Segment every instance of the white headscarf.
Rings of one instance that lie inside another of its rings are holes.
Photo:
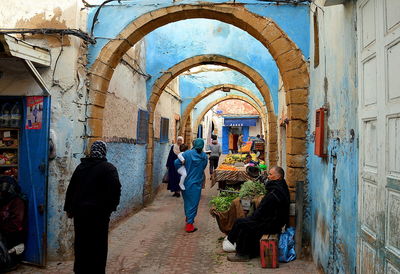
[[[180,152],[180,147],[176,142],[173,147],[173,150],[176,155],[178,155]],[[182,136],[178,136],[177,138],[177,142],[179,140],[181,140],[183,144],[184,138]]]

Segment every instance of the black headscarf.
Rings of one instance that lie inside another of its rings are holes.
[[[96,141],[92,144],[90,154],[90,158],[95,158],[102,159],[106,158],[107,150],[107,148],[106,143],[100,140],[98,141]]]

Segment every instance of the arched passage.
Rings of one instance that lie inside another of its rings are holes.
[[[153,126],[155,111],[158,101],[162,93],[170,82],[179,75],[191,68],[202,65],[218,65],[236,70],[250,79],[262,95],[265,103],[269,123],[264,123],[267,129],[269,138],[268,147],[268,159],[274,163],[277,161],[277,120],[274,109],[269,88],[262,76],[255,70],[243,63],[231,58],[225,56],[213,54],[208,54],[206,55],[199,55],[186,59],[170,68],[165,72],[155,81],[149,101],[148,106],[149,116],[147,158],[147,165],[151,166],[153,165],[154,145],[154,126]],[[152,178],[152,168],[146,171],[148,178]],[[182,122],[182,128],[184,128],[190,116],[186,116],[187,120]]]
[[[307,128],[309,75],[307,64],[300,50],[281,28],[272,20],[250,12],[242,5],[235,4],[207,5],[196,4],[198,5],[176,5],[152,11],[142,15],[131,22],[119,35],[104,46],[89,72],[90,81],[89,102],[89,108],[87,121],[88,127],[89,143],[102,137],[103,122],[103,112],[109,84],[115,68],[124,54],[148,33],[166,24],[187,19],[198,18],[215,19],[235,26],[247,32],[264,45],[269,51],[275,60],[280,71],[286,92],[286,101],[288,105],[288,117],[290,121],[288,126],[287,151],[287,179],[289,187],[293,188],[296,181],[305,181],[306,147],[305,137]],[[152,192],[152,163],[148,162],[146,166],[147,182],[143,192],[145,201],[151,198]],[[149,102],[149,106],[155,107],[160,95],[156,94]],[[148,143],[149,151],[152,155],[153,143]],[[277,157],[277,145],[275,144],[276,149],[271,157]]]
[[[195,105],[208,96],[224,87],[236,90],[250,97],[257,105],[262,113],[260,115],[262,119],[264,125],[265,133],[264,131],[265,136],[268,136],[268,143],[276,141],[270,138],[269,131],[276,131],[276,117],[273,121],[268,117],[268,113],[267,108],[258,97],[253,94],[253,92],[241,86],[236,85],[232,84],[223,84],[210,87],[206,89],[193,99],[186,108],[183,114],[182,119],[182,125],[186,126],[181,128],[181,135],[183,136],[185,132],[190,132],[191,123],[188,122],[191,112],[195,106]],[[278,159],[272,159],[269,162],[269,166],[276,165]],[[191,135],[195,137],[195,132]],[[274,113],[270,113],[271,116]],[[186,140],[189,142],[192,140]],[[268,160],[268,154],[266,158]],[[270,121],[272,123],[269,125]]]

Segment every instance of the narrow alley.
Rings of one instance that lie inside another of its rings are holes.
[[[0,273],[64,273],[89,274],[138,273],[253,273],[400,274],[400,0],[51,0],[0,0]]]
[[[255,258],[245,263],[233,263],[226,260],[227,253],[222,250],[222,242],[221,238],[225,236],[218,228],[215,218],[209,214],[209,202],[212,196],[217,195],[217,187],[210,188],[209,183],[202,194],[198,216],[195,224],[198,229],[195,233],[189,234],[184,231],[184,216],[182,199],[173,197],[163,188],[153,203],[137,213],[124,220],[111,230],[109,237],[109,253],[107,267],[107,273],[141,273],[145,274],[158,273],[179,273],[183,274],[190,273],[196,274],[205,273],[253,273],[274,273],[278,274],[287,273],[302,273],[307,274],[318,273],[316,268],[312,261],[295,260],[289,263],[281,263],[278,269],[262,269],[260,265],[260,258]],[[72,273],[73,261],[61,262],[55,262],[48,263],[47,269],[25,266],[13,273],[56,273],[63,274]]]

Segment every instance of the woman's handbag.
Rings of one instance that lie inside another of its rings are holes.
[[[167,170],[164,175],[162,181],[162,183],[168,184],[169,181],[168,170]]]

